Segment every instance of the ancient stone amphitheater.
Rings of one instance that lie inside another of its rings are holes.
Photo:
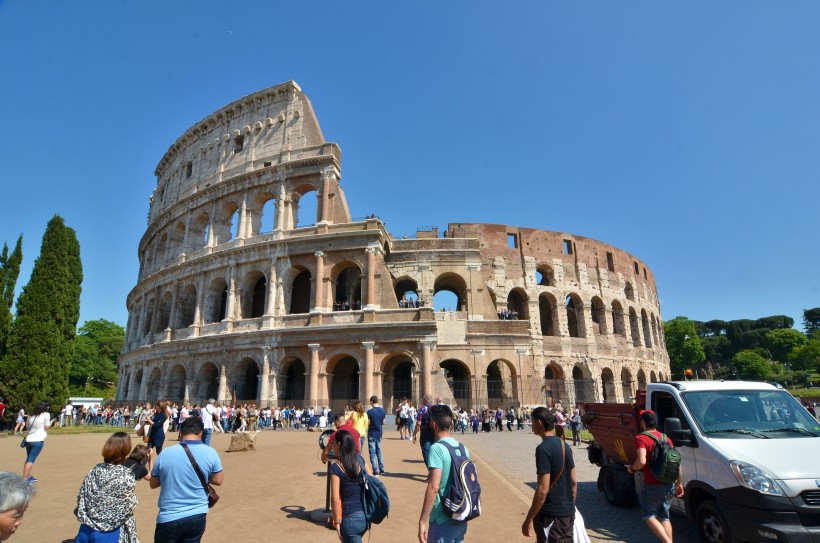
[[[125,347],[119,362],[118,400],[248,401],[260,404],[329,405],[336,409],[375,393],[390,410],[401,397],[419,398],[427,391],[465,407],[628,399],[647,382],[668,378],[670,370],[653,273],[636,257],[605,243],[567,233],[491,224],[456,223],[442,230],[421,227],[412,239],[394,239],[378,216],[351,218],[341,183],[341,151],[336,144],[325,141],[309,99],[293,81],[248,95],[213,113],[190,128],[169,149],[156,168],[157,185],[150,202],[148,226],[139,244],[139,277],[126,302],[129,313]],[[434,295],[452,292],[452,306],[443,311],[433,307]]]

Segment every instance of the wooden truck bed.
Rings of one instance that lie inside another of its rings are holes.
[[[638,404],[594,403],[587,403],[584,407],[583,421],[586,427],[593,435],[595,441],[606,454],[611,462],[625,464],[633,462],[636,457],[636,450],[633,436],[640,432],[638,413],[642,407]],[[600,461],[595,463],[600,465]]]

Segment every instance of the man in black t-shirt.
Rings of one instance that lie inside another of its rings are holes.
[[[546,407],[537,407],[531,414],[533,432],[543,439],[536,449],[537,487],[529,510],[522,526],[523,536],[530,537],[535,532],[538,543],[574,543],[573,535],[577,489],[576,472],[571,448],[560,438],[554,435],[555,420]]]

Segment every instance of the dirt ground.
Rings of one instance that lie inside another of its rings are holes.
[[[319,460],[318,434],[301,431],[264,431],[258,435],[256,452],[226,453],[230,437],[223,435],[215,435],[211,443],[220,454],[224,468],[224,484],[218,491],[222,498],[209,514],[204,542],[255,542],[259,541],[304,542],[338,541],[334,532],[309,520],[310,511],[325,507],[326,467]],[[74,541],[79,525],[72,512],[76,504],[76,493],[87,471],[101,460],[100,452],[107,434],[50,435],[32,473],[38,479],[37,492],[18,531],[9,541],[13,543],[49,543]],[[397,439],[391,431],[382,443],[387,474],[384,478],[391,500],[391,511],[387,520],[371,529],[370,541],[417,542],[417,524],[425,487],[425,472],[418,446]],[[476,457],[482,488],[482,516],[469,522],[468,540],[487,542],[525,541],[519,530],[531,495],[526,494]],[[147,483],[139,482],[137,490],[139,501],[136,517],[140,538],[143,542],[153,541],[159,489],[152,491]],[[21,472],[25,456],[18,437],[0,437],[0,469]],[[176,444],[175,438],[165,442],[169,446]]]

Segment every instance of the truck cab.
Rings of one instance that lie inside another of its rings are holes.
[[[644,408],[654,410],[659,420],[658,429],[671,437],[682,456],[685,492],[684,499],[673,499],[672,507],[696,520],[702,540],[709,542],[820,542],[820,427],[820,423],[782,387],[768,383],[737,381],[686,381],[678,382],[651,383],[638,401],[646,406],[630,406],[637,424],[637,409]],[[602,471],[608,467],[612,473],[619,459],[617,450],[608,452],[604,446]],[[635,451],[633,446],[621,456],[631,456]],[[590,423],[590,430],[596,435],[596,423]],[[605,426],[599,426],[598,434],[602,436]]]

